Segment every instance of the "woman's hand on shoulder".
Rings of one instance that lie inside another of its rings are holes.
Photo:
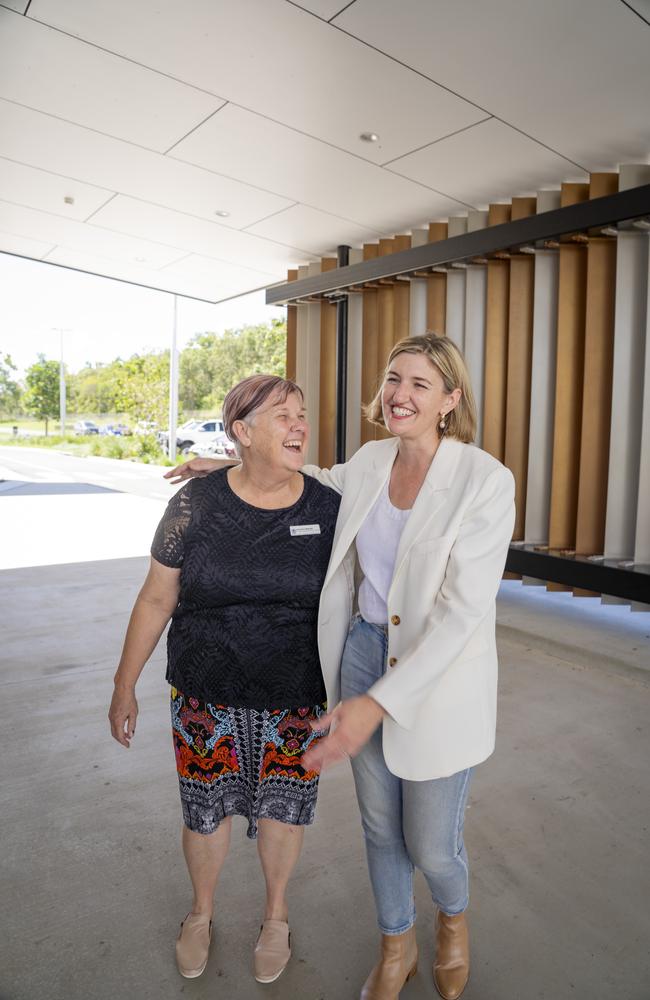
[[[113,694],[108,716],[110,722],[111,734],[115,740],[128,749],[135,732],[138,709],[134,688],[123,688],[116,685]]]
[[[170,479],[172,486],[194,477],[203,478],[216,470],[238,464],[231,459],[205,458],[194,458],[168,471],[164,474],[164,478]]]
[[[335,709],[312,724],[312,728],[318,732],[323,731],[330,727],[329,735],[318,739],[304,755],[304,764],[310,770],[319,771],[356,755],[371,737],[385,714],[383,707],[369,695],[362,695],[341,702]]]

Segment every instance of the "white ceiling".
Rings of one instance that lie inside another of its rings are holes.
[[[627,162],[647,162],[650,154],[650,3],[646,0],[353,0],[194,0],[191,5],[165,0],[0,0],[0,250],[215,301],[284,279],[288,268],[305,264],[345,243],[355,246],[519,195]],[[360,133],[373,131],[380,137],[376,143],[362,142]]]

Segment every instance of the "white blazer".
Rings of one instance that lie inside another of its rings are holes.
[[[418,781],[447,776],[484,761],[494,750],[496,723],[497,659],[495,635],[495,600],[514,526],[514,479],[500,462],[475,446],[443,438],[404,529],[398,549],[392,584],[388,596],[388,659],[396,661],[368,692],[387,712],[383,722],[383,750],[388,769],[399,777]],[[347,463],[325,470],[306,465],[303,470],[342,494],[331,557],[321,596],[318,626],[319,652],[330,708],[340,701],[340,663],[355,603],[356,536],[388,478],[399,446],[395,438],[366,444]]]

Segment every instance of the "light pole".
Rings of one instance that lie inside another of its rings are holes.
[[[169,409],[168,432],[168,455],[172,462],[176,460],[176,441],[177,433],[178,399],[179,363],[177,343],[178,307],[177,295],[173,295],[173,318],[170,357]]]
[[[70,332],[70,328],[50,328],[55,332],[60,333],[60,361],[59,384],[59,397],[60,417],[61,435],[65,437],[66,407],[66,390],[64,360],[64,333]]]

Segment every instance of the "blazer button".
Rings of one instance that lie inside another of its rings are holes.
[[[391,623],[396,626],[400,624],[401,620],[399,616],[394,614],[391,618]]]
[[[389,666],[392,667],[397,663],[397,658],[393,657],[392,656],[389,660]]]

